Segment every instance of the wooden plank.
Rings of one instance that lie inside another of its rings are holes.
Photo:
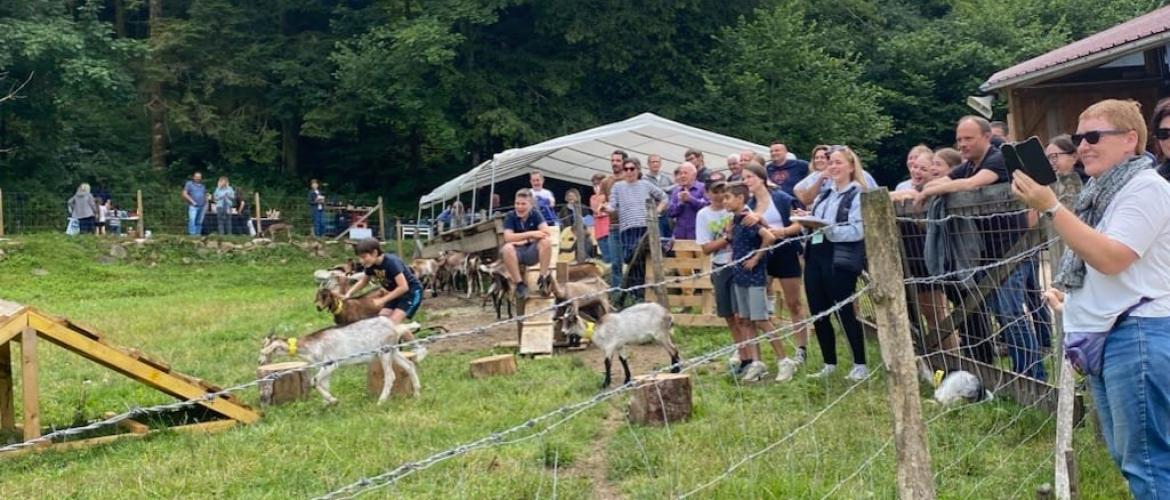
[[[159,370],[165,372],[171,372],[171,367],[169,364],[153,358],[136,349],[129,349],[129,354],[130,356]]]
[[[15,431],[14,379],[11,352],[11,342],[2,342],[0,346],[0,434],[6,435]]]
[[[668,294],[667,297],[670,307],[702,307],[706,301],[702,295],[672,295]],[[646,291],[648,300],[657,301],[657,294],[653,289],[649,289]]]
[[[223,431],[237,426],[239,422],[235,420],[218,420],[169,428],[165,430],[181,433],[210,433]]]
[[[0,322],[0,343],[6,343],[13,339],[18,337],[23,329],[28,326],[27,312],[22,311],[12,316],[6,317],[9,318]]]
[[[167,373],[129,356],[110,346],[93,340],[75,331],[47,319],[33,312],[29,317],[30,325],[51,341],[65,348],[167,394],[183,400],[197,399],[206,394],[207,390],[180,377],[173,373]],[[222,397],[207,401],[203,401],[199,403],[225,416],[246,423],[253,423],[261,417],[253,410]]]
[[[83,334],[92,339],[101,341],[104,340],[105,336],[95,329],[71,320],[67,318],[62,318],[62,323],[66,326]]]
[[[681,252],[691,252],[701,254],[702,252],[702,247],[694,240],[675,240],[671,247],[676,253]]]
[[[550,354],[553,352],[554,330],[553,323],[549,322],[543,322],[539,323],[525,323],[521,338],[519,354]]]
[[[145,437],[149,434],[143,434],[124,433],[73,441],[71,441],[44,446],[23,448],[11,451],[0,453],[0,458],[12,458],[34,453],[39,453],[47,451],[65,451],[82,449],[129,439],[140,439]]]
[[[133,419],[127,419],[118,422],[118,427],[128,432],[135,434],[148,434],[151,430],[149,426]],[[117,414],[111,411],[103,414],[103,419],[109,419],[115,417]]]
[[[870,293],[876,309],[881,352],[888,378],[887,385],[894,423],[893,429],[897,462],[896,481],[899,498],[906,500],[936,498],[919,392],[916,359],[911,337],[903,277],[901,253],[902,246],[892,204],[886,188],[862,193],[862,208],[864,220],[865,246],[874,287]]]
[[[40,437],[39,389],[37,343],[37,332],[29,325],[22,330],[21,339],[21,376],[22,394],[23,432],[24,440],[28,441]]]
[[[435,240],[422,247],[421,254],[422,258],[437,258],[442,251],[449,250],[455,250],[467,253],[480,252],[490,250],[497,250],[502,243],[501,237],[503,233],[502,220],[498,219],[492,219],[469,227],[465,228],[460,238],[445,241]]]
[[[667,269],[679,271],[687,271],[700,270],[704,268],[708,260],[700,257],[677,257],[663,258],[663,267]],[[684,274],[692,274],[691,271]]]

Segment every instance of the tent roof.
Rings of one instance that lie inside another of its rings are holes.
[[[651,154],[661,154],[663,171],[672,172],[681,163],[686,150],[692,148],[703,152],[709,166],[719,169],[728,155],[748,149],[765,153],[765,146],[679,123],[650,113],[644,113],[631,118],[557,138],[522,148],[507,150],[440,186],[420,199],[419,207],[434,205],[476,188],[490,185],[494,178],[496,182],[524,175],[533,169],[539,169],[548,177],[588,186],[595,173],[610,174],[610,154],[617,148],[643,160]]]

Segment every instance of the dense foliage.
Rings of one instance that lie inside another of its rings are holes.
[[[404,213],[422,193],[503,148],[520,146],[648,111],[761,143],[780,137],[799,153],[820,142],[853,144],[864,150],[880,180],[899,177],[902,153],[915,143],[948,143],[954,118],[968,111],[962,103],[993,71],[1160,6],[1156,0],[924,0],[429,0],[0,0],[0,95],[32,76],[19,98],[0,103],[0,187],[63,194],[84,180],[117,192],[149,186],[171,186],[197,168],[271,191],[299,191],[309,177],[322,177],[334,192],[378,192]],[[152,167],[152,125],[156,120],[165,152]]]

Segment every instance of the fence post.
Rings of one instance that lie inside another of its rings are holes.
[[[137,233],[139,238],[145,238],[144,226],[144,212],[142,192],[141,190],[137,190],[136,195],[136,205],[138,218],[137,225]]]
[[[384,213],[383,197],[379,195],[378,200],[378,215],[379,237],[379,241],[386,242],[385,220]]]
[[[1073,453],[1072,445],[1075,408],[1075,382],[1072,366],[1058,346],[1063,346],[1062,311],[1053,309],[1052,314],[1052,324],[1050,328],[1052,345],[1059,364],[1058,394],[1056,432],[1054,447],[1054,482],[1052,493],[1058,500],[1068,500],[1073,498],[1073,492],[1077,490],[1076,479],[1075,462],[1071,460]],[[1060,200],[1068,209],[1073,204],[1080,189],[1080,179],[1075,175],[1061,176],[1056,186]],[[1064,247],[1063,242],[1058,239],[1049,249],[1049,260],[1053,279],[1059,269]],[[1049,240],[1058,236],[1051,220],[1047,217],[1041,217],[1041,223],[1045,238]]]
[[[401,217],[396,217],[395,226],[396,239],[397,255],[401,258],[405,258],[404,254],[403,245],[404,232],[401,221]]]
[[[936,497],[931,468],[931,462],[922,415],[914,349],[911,338],[903,276],[900,234],[895,221],[893,206],[886,189],[876,189],[862,194],[865,245],[874,288],[869,293],[874,306],[882,358],[888,374],[887,384],[893,415],[894,433],[897,461],[897,492],[902,500],[932,499]]]
[[[647,242],[651,265],[653,266],[654,274],[656,301],[669,311],[669,304],[664,283],[664,272],[661,239],[658,222],[657,202],[652,198],[646,199],[647,217],[646,221],[647,229]]]
[[[257,190],[254,194],[254,207],[256,222],[256,227],[257,237],[263,238],[264,234],[261,222],[262,216],[260,194]]]
[[[0,189],[0,236],[5,236],[4,211],[4,204],[3,191],[4,190]]]

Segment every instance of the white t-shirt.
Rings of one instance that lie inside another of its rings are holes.
[[[108,218],[109,214],[109,210],[104,204],[99,206],[99,211],[98,222],[106,222]]]
[[[1151,169],[1140,172],[1117,193],[1096,229],[1133,250],[1140,258],[1119,274],[1111,276],[1103,274],[1088,265],[1083,288],[1068,292],[1063,320],[1065,332],[1099,332],[1108,331],[1123,311],[1136,304],[1144,297],[1154,300],[1136,309],[1131,315],[1137,317],[1170,317],[1170,185]]]
[[[550,190],[541,188],[543,189],[536,190],[538,189],[531,189],[531,192],[534,197],[542,198],[548,201],[550,207],[555,207],[556,203],[555,196]]]
[[[715,210],[708,206],[699,210],[696,216],[696,243],[702,245],[723,237],[732,219],[732,214],[725,209]],[[730,262],[732,257],[732,249],[729,244],[712,255],[712,263],[716,265],[724,265]]]

